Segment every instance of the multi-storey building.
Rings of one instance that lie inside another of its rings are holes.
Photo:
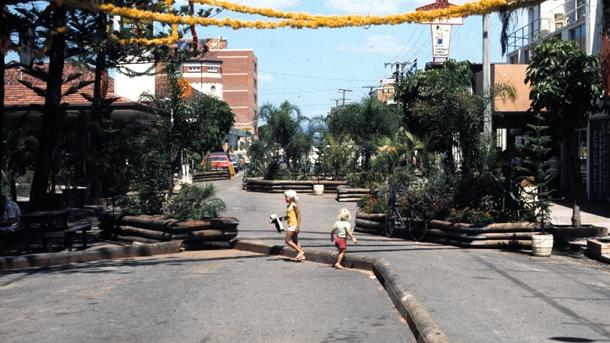
[[[602,44],[602,3],[598,0],[549,0],[527,9],[518,15],[514,31],[509,34],[507,60],[509,65],[505,67],[499,66],[504,72],[500,80],[512,80],[513,85],[520,86],[517,102],[518,106],[500,106],[494,109],[494,124],[496,128],[503,128],[504,136],[519,140],[524,123],[525,112],[528,108],[529,86],[523,87],[525,76],[525,66],[529,61],[533,50],[536,45],[550,38],[573,41],[589,55],[599,55]],[[580,143],[581,176],[588,198],[592,200],[610,200],[610,118],[607,113],[592,113],[588,125],[577,130]],[[557,153],[562,159],[566,158],[566,148],[562,145]],[[567,182],[564,177],[563,186]],[[492,69],[492,79],[494,74]]]
[[[206,40],[208,51],[204,55],[192,58],[182,63],[180,69],[183,78],[188,81],[191,87],[199,92],[219,98],[227,102],[235,114],[235,128],[255,134],[258,115],[258,90],[257,59],[253,49],[229,49],[227,39],[215,38]],[[132,78],[119,74],[116,77],[115,87],[117,94],[135,100],[145,91],[154,94],[162,94],[165,76],[162,71],[163,67],[158,67],[154,76],[147,76]],[[149,65],[128,66],[142,71],[152,66]],[[188,40],[178,42],[178,47],[187,46]]]

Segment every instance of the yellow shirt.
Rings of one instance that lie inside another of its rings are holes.
[[[286,214],[287,219],[287,223],[289,227],[298,225],[298,221],[295,209],[294,208],[294,204],[290,204],[287,209],[287,216]]]

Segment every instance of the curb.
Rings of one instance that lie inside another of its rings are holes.
[[[431,317],[427,311],[399,282],[397,274],[392,271],[391,266],[385,259],[362,256],[354,256],[346,255],[344,263],[347,268],[354,268],[372,271],[384,288],[397,309],[406,320],[410,329],[418,342],[423,343],[448,343],[449,339],[441,330]],[[231,245],[235,249],[270,255],[280,255],[290,257],[296,257],[295,252],[287,247],[279,245],[272,246],[252,241],[247,241],[237,240]],[[307,261],[328,264],[334,264],[337,255],[327,250],[315,249],[306,249]]]
[[[181,250],[182,241],[173,241],[153,244],[145,244],[133,246],[108,247],[82,251],[35,254],[11,257],[4,257],[0,258],[0,271],[5,271],[41,267],[45,267],[102,260],[143,256],[148,256],[177,253]]]

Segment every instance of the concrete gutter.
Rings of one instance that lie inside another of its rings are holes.
[[[407,291],[405,287],[400,284],[397,274],[393,272],[391,266],[386,260],[363,256],[346,255],[344,265],[349,268],[354,268],[372,271],[384,288],[397,309],[406,320],[418,343],[448,343],[449,339],[441,330],[431,317],[427,311],[421,304],[417,302],[414,296]],[[295,257],[295,254],[293,250],[285,246],[276,245],[272,246],[253,241],[248,241],[238,240],[233,243],[233,248],[262,254]],[[336,254],[327,250],[315,249],[307,249],[306,252],[307,261],[328,264],[335,264]]]
[[[7,271],[12,270],[54,266],[102,260],[134,257],[143,256],[148,256],[177,253],[181,251],[182,241],[167,242],[151,244],[145,244],[130,246],[126,246],[106,247],[81,251],[75,251],[51,253],[35,254],[20,256],[14,256],[0,257],[0,271]]]

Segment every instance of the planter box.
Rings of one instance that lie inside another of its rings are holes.
[[[478,226],[466,223],[454,223],[446,221],[432,220],[429,224],[429,230],[424,240],[428,241],[468,248],[513,248],[522,249],[531,247],[532,237],[533,233],[538,232],[533,224],[524,222],[520,223],[496,223],[483,226]],[[356,214],[356,231],[366,233],[384,235],[385,219],[385,214],[380,213],[374,214],[370,214],[358,211]]]
[[[587,248],[586,253],[589,257],[594,258],[598,258],[604,255],[610,256],[610,238],[606,238],[604,239],[589,239],[587,242]]]
[[[369,195],[369,189],[365,188],[352,188],[348,186],[337,186],[337,195],[336,200],[340,202],[356,202],[360,200],[364,196]]]
[[[579,228],[575,228],[571,226],[565,225],[556,225],[547,231],[553,234],[555,241],[561,243],[565,243],[573,240],[589,238],[604,237],[608,235],[608,229],[604,227],[600,227],[589,225],[583,225]]]
[[[160,215],[122,216],[105,214],[100,218],[103,234],[112,239],[128,242],[139,242],[146,243],[166,241],[182,241],[187,244],[195,242],[206,242],[229,241],[236,237],[238,233],[237,229],[239,222],[236,218],[230,217],[212,218],[208,220],[198,220],[178,221],[174,219],[168,219]]]
[[[301,193],[313,193],[313,185],[316,184],[324,185],[324,193],[332,193],[336,192],[338,186],[347,185],[347,181],[314,180],[265,180],[261,178],[246,178],[244,181],[245,190],[259,192],[282,193],[287,190],[291,189]]]
[[[230,172],[227,170],[217,170],[213,171],[210,171],[194,173],[192,177],[193,182],[204,182],[230,179],[231,177]]]

